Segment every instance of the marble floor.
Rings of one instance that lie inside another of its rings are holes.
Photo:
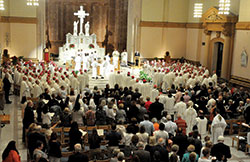
[[[13,140],[17,141],[17,148],[20,153],[22,162],[26,162],[27,160],[27,150],[22,142],[22,129],[21,110],[19,104],[18,97],[12,95],[10,98],[11,98],[13,104],[5,105],[4,113],[6,114],[10,114],[11,118],[10,120],[10,124],[8,124],[0,130],[0,156],[1,158],[2,153],[9,141]],[[233,157],[227,161],[232,162],[250,162],[250,156],[241,151],[237,151],[237,149],[232,147],[231,148],[232,142],[232,136],[225,136],[225,144],[229,145],[231,149],[232,156]],[[1,115],[3,113],[1,112],[0,112]]]

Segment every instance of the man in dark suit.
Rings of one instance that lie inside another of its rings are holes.
[[[34,116],[33,107],[33,103],[32,101],[28,101],[27,104],[27,105],[24,111],[23,126],[23,142],[25,142],[25,130],[28,129],[31,123],[34,123]]]
[[[211,149],[211,156],[215,156],[217,160],[221,161],[222,160],[224,161],[222,162],[227,162],[227,159],[230,158],[231,158],[231,156],[230,147],[224,144],[224,138],[223,136],[219,136],[218,139],[218,143],[214,145],[213,146]]]
[[[7,72],[3,80],[3,84],[4,84],[3,88],[5,92],[5,96],[6,104],[11,104],[12,103],[9,99],[9,94],[11,86],[11,84],[9,80],[9,74],[8,76]]]
[[[161,113],[164,109],[164,108],[163,104],[159,102],[159,97],[156,97],[155,100],[155,102],[151,104],[149,108],[150,116],[151,119],[155,117],[158,119],[156,120],[160,120],[161,118]]]
[[[77,143],[79,144],[75,144],[74,147],[74,154],[69,156],[68,162],[87,162],[89,161],[88,156],[82,153],[81,154],[82,149],[81,144]]]
[[[137,145],[138,150],[134,151],[134,155],[137,155],[139,158],[141,162],[150,162],[151,161],[150,152],[145,150],[144,149],[144,144],[141,142],[140,141]]]

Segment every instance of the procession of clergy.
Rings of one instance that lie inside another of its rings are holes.
[[[163,61],[152,61],[150,64],[149,61],[145,61],[142,70],[152,78],[152,81],[147,83],[143,80],[139,80],[138,75],[133,73],[133,71],[126,70],[122,71],[106,70],[100,70],[102,77],[107,75],[103,73],[110,73],[108,78],[110,86],[112,87],[116,84],[122,87],[132,87],[139,90],[143,97],[147,97],[154,98],[158,96],[159,92],[165,92],[174,86],[175,89],[182,87],[186,89],[193,88],[195,84],[204,85],[208,88],[210,86],[217,86],[217,76],[215,72],[212,76],[209,76],[209,71],[205,67],[197,66],[187,63],[174,62],[170,63],[166,63]],[[56,63],[52,62],[45,64],[44,62],[40,62],[37,64],[31,61],[24,62],[22,61],[15,66],[8,66],[2,70],[3,74],[2,79],[7,74],[15,77],[8,77],[11,83],[20,86],[20,100],[23,96],[37,98],[42,94],[46,88],[50,90],[50,94],[57,94],[65,90],[66,94],[65,95],[69,94],[70,90],[73,89],[76,94],[83,93],[84,88],[89,85],[89,78],[88,69],[84,69],[80,67],[78,71],[67,68],[58,67]],[[97,78],[97,69],[93,64],[98,64],[95,60],[92,64],[92,78]],[[122,65],[128,65],[124,61]],[[119,65],[116,62],[112,65]],[[119,58],[118,56],[117,62],[118,62]]]

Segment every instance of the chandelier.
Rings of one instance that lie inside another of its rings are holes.
[[[194,12],[193,17],[196,18],[201,18],[202,16],[203,7],[203,3],[195,3],[194,6]]]
[[[220,0],[219,3],[219,12],[217,13],[222,14],[228,15],[230,10],[230,0]]]
[[[0,0],[0,10],[5,10],[4,4],[4,0]]]
[[[39,0],[27,0],[27,5],[30,6],[39,6]]]

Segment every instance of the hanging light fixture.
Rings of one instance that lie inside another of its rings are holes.
[[[203,3],[195,3],[194,6],[194,12],[193,17],[196,18],[201,18],[202,16],[203,7]]]
[[[222,14],[228,15],[230,12],[230,7],[231,3],[230,5],[230,0],[220,0],[219,3],[219,12],[217,13]]]
[[[39,6],[39,0],[27,0],[27,5],[30,6]]]
[[[4,4],[4,0],[0,0],[0,10],[5,10]]]

